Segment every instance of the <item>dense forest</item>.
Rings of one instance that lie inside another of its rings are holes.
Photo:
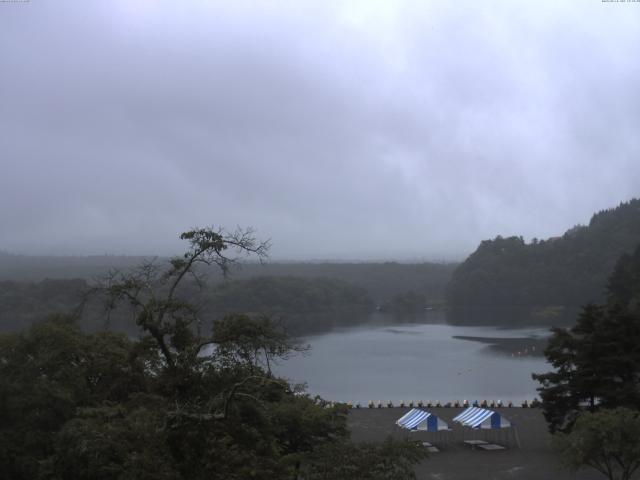
[[[219,283],[213,288],[207,291],[203,309],[209,318],[219,318],[227,314],[240,311],[260,315],[265,315],[278,320],[290,334],[303,334],[326,329],[339,325],[359,323],[364,315],[373,311],[374,305],[366,290],[341,280],[325,278],[284,277],[256,277],[246,280],[241,280]]]
[[[321,277],[341,280],[365,289],[376,305],[381,305],[399,294],[403,294],[410,291],[420,292],[427,300],[436,302],[444,300],[446,293],[446,287],[457,264],[453,263],[437,263],[427,262],[419,263],[377,262],[366,263],[267,263],[263,265],[255,264],[246,264],[239,270],[233,274],[234,279],[245,279],[257,276],[290,276],[304,278],[314,278]]]
[[[553,334],[545,351],[546,358],[555,369],[551,372],[532,376],[541,384],[539,389],[546,417],[552,431],[570,429],[577,415],[586,404],[591,411],[603,408],[629,407],[637,410],[640,406],[640,245],[633,253],[620,256],[606,285],[606,302],[600,305],[594,304],[585,305],[572,328],[552,328]]]
[[[193,304],[206,325],[210,326],[212,319],[220,318],[229,313],[244,312],[254,315],[271,317],[292,334],[304,334],[330,328],[340,323],[351,324],[361,321],[362,317],[374,309],[374,304],[365,290],[343,281],[323,278],[269,277],[255,277],[248,280],[235,280],[200,286],[194,281],[185,281],[180,293]],[[84,280],[46,280],[35,283],[0,281],[0,318],[2,322],[0,331],[14,331],[44,320],[52,313],[71,314],[80,309],[82,313],[81,326],[87,331],[95,331],[105,328],[135,334],[138,328],[126,311],[112,312],[107,316],[103,299],[90,294],[93,285]]]
[[[595,213],[587,226],[578,225],[570,229],[560,237],[543,240],[534,239],[527,244],[522,237],[497,238],[481,242],[477,250],[456,268],[449,283],[447,297],[450,307],[546,307],[555,306],[576,307],[591,302],[599,302],[603,300],[607,280],[620,256],[633,251],[640,242],[640,199],[633,199],[614,208]]]
[[[444,301],[445,286],[455,266],[448,264],[402,264],[390,262],[365,264],[299,263],[245,263],[232,271],[230,279],[225,279],[213,268],[203,268],[204,289],[192,281],[185,281],[182,287],[184,295],[197,306],[204,319],[218,318],[227,313],[239,311],[271,316],[280,323],[292,334],[306,334],[328,329],[340,325],[360,323],[368,312],[383,304],[388,311],[406,312],[406,305],[398,300],[411,297],[414,302],[410,309],[422,309],[426,301],[437,304]],[[111,270],[126,271],[150,260],[142,257],[43,257],[41,266],[37,257],[25,257],[0,254],[0,264],[11,267],[0,271],[5,278],[12,271],[16,279],[0,281],[0,331],[14,331],[44,319],[51,313],[69,313],[75,310],[96,281],[110,271],[107,265],[110,258],[115,260]],[[84,304],[82,325],[86,330],[95,331],[104,327],[106,322],[103,305],[95,301]],[[130,333],[137,331],[127,313],[119,312],[108,317],[109,328]],[[153,263],[157,265],[167,264],[167,259],[157,258]],[[48,273],[52,278],[41,279],[40,274]],[[417,305],[413,291],[419,291]]]
[[[211,264],[225,270],[229,262],[226,249],[230,245],[261,257],[266,247],[243,234],[229,235],[203,229],[184,233],[182,237],[190,243],[187,252],[157,267],[148,263],[126,272],[111,275],[93,288],[111,312],[126,311],[140,332],[136,339],[111,331],[85,332],[76,324],[81,314],[53,316],[18,333],[0,334],[0,478],[19,480],[49,479],[66,480],[110,480],[133,479],[197,480],[201,479],[242,480],[252,478],[315,480],[333,478],[409,480],[415,478],[414,465],[426,457],[425,449],[413,442],[388,440],[381,444],[351,443],[346,425],[346,405],[335,404],[306,394],[303,387],[276,377],[270,369],[273,361],[305,350],[266,317],[255,318],[239,313],[227,315],[202,329],[198,308],[188,300],[192,290],[180,288],[187,278],[200,278],[195,264]],[[34,287],[43,296],[51,284],[46,283]]]
[[[532,375],[540,384],[539,390],[544,415],[553,436],[552,444],[559,454],[561,465],[574,473],[588,466],[611,480],[632,480],[640,465],[640,245],[632,255],[625,254],[619,259],[607,284],[606,302],[602,304],[589,304],[583,307],[575,323],[569,328],[554,328],[544,353],[552,371]]]
[[[351,310],[358,311],[369,311],[374,307],[371,300],[364,289],[349,284],[343,281],[325,278],[317,278],[307,279],[295,277],[255,277],[248,280],[231,281],[217,284],[208,294],[208,301],[211,310],[219,314],[233,313],[239,311],[272,315],[319,313],[332,313]]]
[[[373,301],[379,305],[389,300],[396,295],[413,290],[424,294],[427,298],[436,300],[444,298],[447,284],[457,264],[453,263],[425,263],[372,262],[368,263],[332,262],[262,262],[244,262],[232,271],[233,280],[246,280],[256,277],[267,276],[276,277],[327,278],[341,280],[365,289]],[[84,279],[89,281],[106,273],[112,269],[124,270],[138,265],[152,257],[115,256],[57,257],[15,255],[0,251],[0,281],[39,282],[45,279]],[[215,269],[208,269],[209,284],[214,284],[223,280],[219,271]],[[160,262],[168,259],[156,258]]]
[[[88,290],[88,283],[84,280],[80,279],[62,280],[64,279],[52,280],[47,279],[39,282],[28,282],[0,281],[0,331],[16,331],[32,324],[45,320],[49,315],[57,313],[71,313],[81,304],[84,292]]]

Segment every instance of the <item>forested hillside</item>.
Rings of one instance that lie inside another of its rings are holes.
[[[497,238],[481,242],[477,250],[466,259],[454,272],[448,287],[448,305],[464,307],[492,307],[579,306],[589,302],[599,302],[603,299],[607,280],[620,256],[633,251],[640,242],[640,199],[633,199],[612,209],[604,210],[594,214],[587,226],[579,225],[570,229],[561,237],[525,242],[522,237]]]
[[[265,315],[279,320],[290,332],[301,333],[329,328],[342,322],[357,323],[360,317],[373,310],[374,304],[365,290],[340,280],[321,278],[273,277],[255,277],[251,279],[222,282],[206,286],[201,291],[195,282],[186,282],[181,292],[197,306],[201,316],[208,323],[229,313],[244,312],[256,315]],[[0,331],[17,330],[46,319],[51,313],[70,313],[77,309],[83,297],[83,293],[90,290],[90,284],[83,280],[45,280],[37,283],[0,282]],[[103,302],[90,296],[83,309],[82,326],[91,331],[102,329],[107,321],[110,328],[131,333],[137,332],[137,327],[125,312],[112,313],[107,320]]]
[[[37,322],[44,320],[53,313],[69,313],[74,311],[81,302],[83,292],[87,291],[88,285],[84,280],[64,280],[46,280],[35,283],[4,281],[0,281],[0,331],[10,331],[19,330]]]
[[[444,300],[446,293],[446,287],[457,264],[451,263],[403,263],[393,262],[349,263],[313,263],[288,263],[246,264],[238,271],[233,274],[234,279],[246,279],[257,276],[290,276],[304,278],[316,278],[320,277],[341,280],[366,290],[371,299],[378,305],[385,303],[397,295],[412,291],[419,292],[430,301]]]
[[[269,262],[261,264],[254,262],[241,264],[240,268],[232,270],[233,280],[246,280],[261,276],[278,276],[308,278],[329,278],[341,280],[365,289],[375,303],[382,304],[397,295],[411,291],[420,292],[429,300],[442,300],[445,295],[446,286],[457,263],[409,263],[387,262],[356,263],[320,262]],[[95,277],[103,275],[113,268],[123,270],[134,267],[153,257],[136,257],[105,255],[97,256],[73,256],[59,257],[15,255],[0,251],[0,281],[39,282],[45,279],[82,279],[91,280]],[[212,268],[208,273],[210,283],[216,283],[222,280],[220,273]]]
[[[306,279],[295,277],[255,277],[249,280],[243,280],[220,283],[207,292],[207,302],[212,310],[220,314],[234,313],[239,311],[261,313],[272,315],[284,314],[329,313],[344,310],[362,310],[366,311],[372,309],[373,305],[365,290],[343,281],[325,278]]]

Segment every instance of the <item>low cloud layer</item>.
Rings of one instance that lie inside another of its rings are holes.
[[[407,2],[365,1],[305,2],[97,1],[33,0],[27,3],[0,3],[0,223],[0,250],[37,254],[172,253],[182,250],[176,234],[195,225],[254,226],[260,237],[273,239],[273,259],[459,259],[469,254],[483,238],[516,234],[530,238],[556,235],[575,224],[587,222],[593,212],[640,195],[640,66],[636,53],[640,40],[640,3],[564,2]]]

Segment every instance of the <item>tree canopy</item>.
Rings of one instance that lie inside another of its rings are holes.
[[[584,308],[575,325],[568,329],[555,328],[545,354],[555,370],[544,374],[536,374],[532,377],[541,383],[540,391],[545,415],[552,431],[570,429],[579,413],[584,409],[595,411],[601,408],[629,407],[640,409],[640,308],[640,274],[640,245],[632,255],[625,255],[620,258],[609,281],[607,304],[601,305],[588,305]]]
[[[87,333],[79,329],[75,318],[58,316],[18,333],[0,335],[0,477],[18,480],[213,479],[288,478],[321,478],[333,452],[350,450],[359,453],[345,460],[344,469],[374,455],[379,466],[371,469],[370,478],[414,479],[412,466],[425,456],[409,443],[389,440],[383,447],[350,444],[346,428],[346,406],[311,397],[301,388],[276,377],[269,366],[273,359],[286,357],[299,349],[270,318],[235,313],[214,322],[211,330],[204,330],[200,312],[180,287],[187,277],[202,285],[203,279],[196,266],[213,263],[226,272],[236,258],[228,255],[235,248],[238,254],[266,255],[266,244],[256,241],[249,230],[228,234],[221,230],[197,229],[181,235],[190,245],[185,255],[173,258],[167,269],[149,261],[130,271],[110,273],[93,291],[109,310],[125,309],[141,330],[138,339],[107,331]]]
[[[560,453],[563,466],[572,471],[576,471],[584,467],[590,467],[595,469],[611,480],[629,480],[640,466],[640,412],[624,408],[618,408],[613,410],[605,410],[595,413],[586,412],[579,415],[571,432],[567,434],[558,434],[554,439],[554,445]]]
[[[485,240],[454,272],[448,287],[448,303],[453,306],[481,306],[485,307],[506,306],[532,307],[537,306],[580,306],[590,302],[602,302],[607,278],[612,272],[618,258],[623,254],[631,253],[640,242],[640,199],[633,199],[612,209],[602,211],[593,215],[588,226],[576,226],[566,231],[564,235],[543,240],[534,239],[528,243],[521,237],[497,237],[493,240]]]

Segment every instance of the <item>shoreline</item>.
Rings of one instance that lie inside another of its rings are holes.
[[[400,401],[396,403],[392,401],[369,401],[366,405],[359,402],[339,402],[333,401],[329,403],[334,404],[343,403],[348,406],[350,410],[367,410],[390,409],[409,409],[413,408],[428,409],[464,409],[470,407],[478,407],[496,410],[497,409],[534,408],[540,408],[540,401],[535,397],[531,400],[526,399],[518,402],[495,400],[490,401],[484,400],[480,402],[476,400],[472,402],[465,401],[461,402],[458,400],[451,402],[442,402],[438,401],[434,402],[412,402],[414,401],[406,402]]]

